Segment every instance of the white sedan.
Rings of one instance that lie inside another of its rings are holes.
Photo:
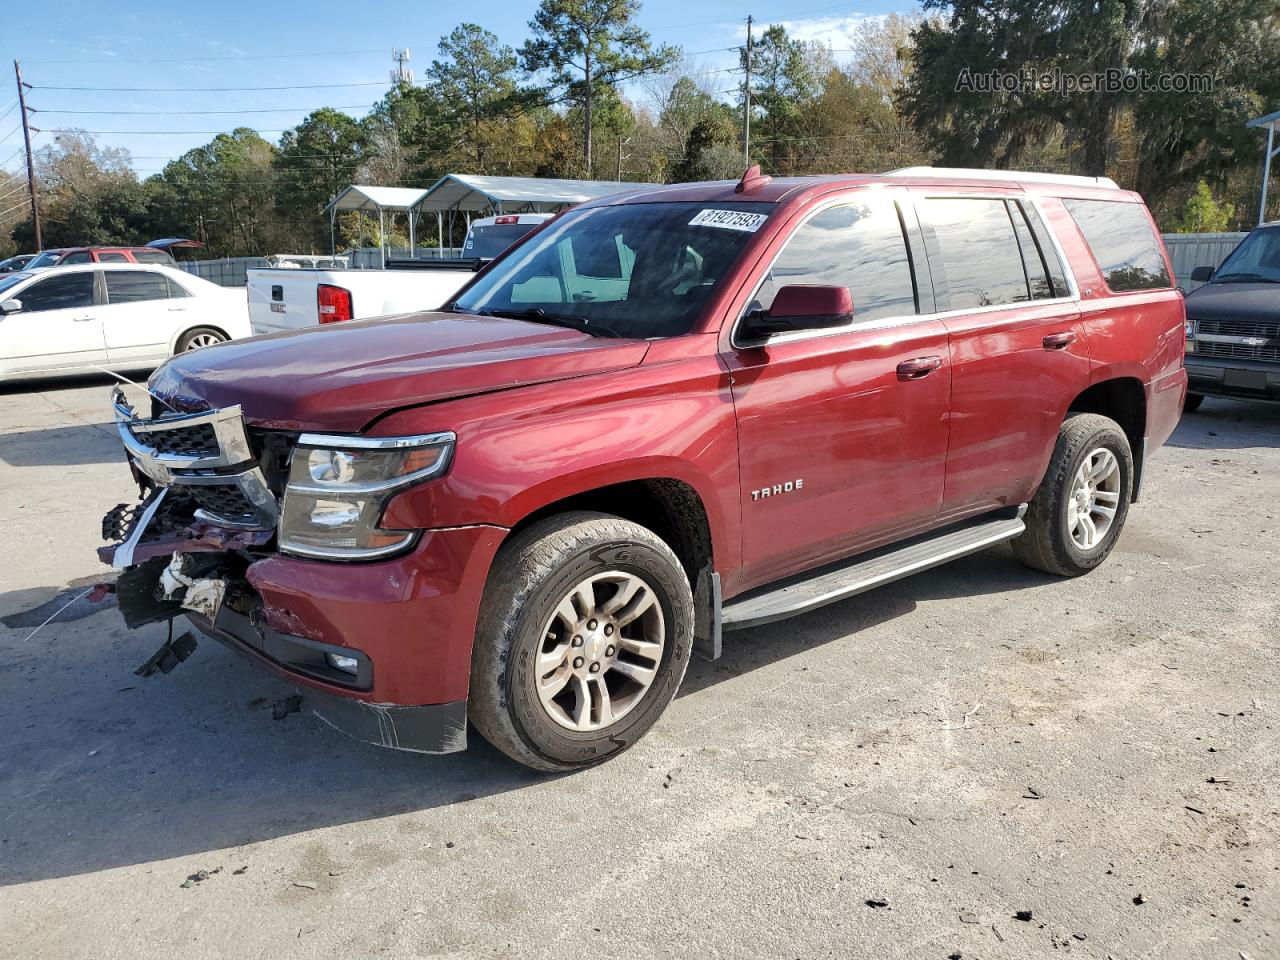
[[[0,275],[0,381],[91,372],[98,369],[123,370],[152,368],[175,354],[251,334],[245,290],[221,287],[180,270],[154,264],[92,263]]]

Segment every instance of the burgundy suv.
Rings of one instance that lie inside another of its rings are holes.
[[[723,633],[793,616],[1004,541],[1024,564],[1060,577],[1089,574],[1115,547],[1150,457],[1177,426],[1186,390],[1183,298],[1143,200],[1106,179],[920,169],[881,175],[771,179],[752,169],[738,182],[684,184],[590,201],[547,222],[492,262],[440,310],[290,331],[181,354],[156,371],[134,409],[117,393],[115,416],[141,496],[105,517],[103,559],[119,568],[118,604],[130,626],[185,616],[195,627],[307,690],[310,707],[337,727],[380,745],[428,753],[463,749],[469,722],[513,759],[546,771],[596,764],[632,744],[656,721],[679,687],[692,653],[717,658]],[[158,669],[169,669],[196,645],[188,633],[157,652]]]

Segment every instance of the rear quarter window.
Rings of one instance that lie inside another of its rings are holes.
[[[1114,292],[1170,288],[1172,284],[1159,243],[1143,207],[1139,204],[1101,200],[1064,199],[1063,203],[1081,231],[1102,273],[1108,288]]]

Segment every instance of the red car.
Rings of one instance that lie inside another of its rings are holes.
[[[26,265],[25,270],[71,264],[81,264],[95,262],[119,262],[153,264],[176,267],[173,257],[164,250],[151,247],[110,247],[80,247],[58,248],[44,250]]]
[[[585,203],[542,226],[484,269],[442,311],[314,328],[213,347],[173,359],[152,376],[150,409],[137,412],[117,397],[117,420],[142,497],[106,516],[104,558],[119,567],[119,606],[131,626],[186,614],[196,627],[307,689],[315,711],[341,729],[381,745],[430,753],[463,749],[468,722],[517,761],[548,771],[596,764],[633,743],[655,722],[678,688],[692,653],[718,657],[722,633],[804,612],[1006,540],[1029,566],[1064,577],[1087,574],[1113,550],[1149,458],[1177,426],[1186,388],[1183,297],[1142,199],[1102,179],[920,169],[885,175],[771,179],[751,169],[740,182],[688,184]],[[156,654],[161,670],[186,657],[195,641],[187,634]]]

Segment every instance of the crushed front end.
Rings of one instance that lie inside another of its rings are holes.
[[[436,754],[464,748],[470,647],[480,592],[502,531],[482,526],[441,530],[382,530],[379,525],[385,506],[399,491],[443,473],[452,452],[453,434],[380,438],[312,434],[264,429],[249,424],[239,406],[208,410],[178,410],[156,397],[149,417],[140,416],[117,387],[112,398],[115,421],[140,493],[137,502],[115,506],[103,519],[101,560],[121,570],[116,587],[121,613],[130,628],[185,615],[194,627],[303,687],[314,712],[346,733],[380,745]]]

